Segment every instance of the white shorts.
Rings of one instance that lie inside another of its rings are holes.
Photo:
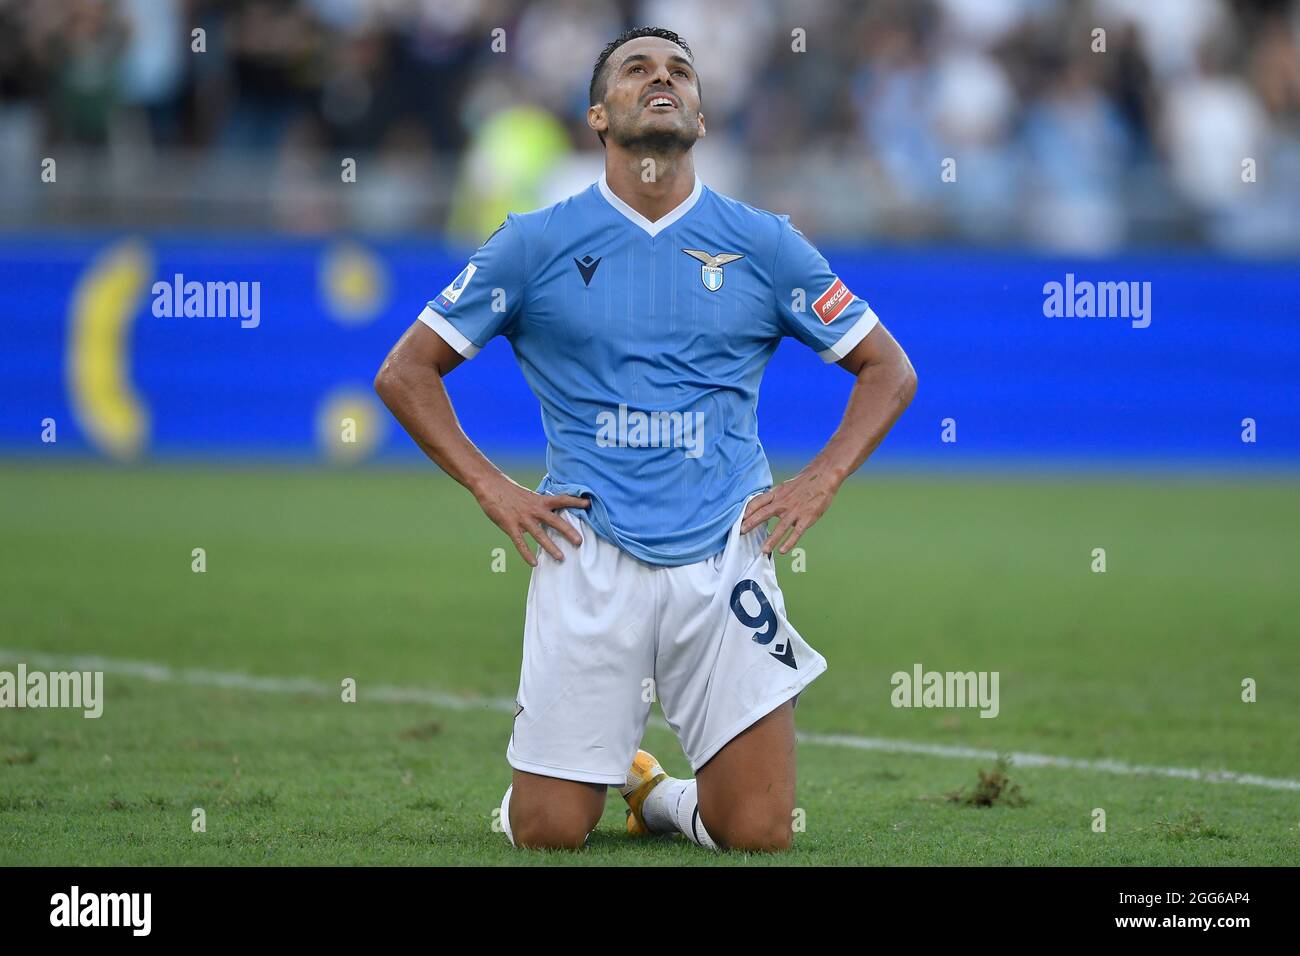
[[[741,512],[721,553],[689,565],[665,567],[644,563],[595,533],[579,516],[561,512],[584,536],[578,548],[554,531],[547,532],[566,556],[561,563],[540,549],[528,590],[522,667],[514,727],[507,752],[508,763],[519,771],[605,785],[623,785],[656,697],[695,772],[738,734],[802,690],[825,670],[826,662],[789,624],[772,557],[760,552],[769,532],[763,526],[741,536]]]

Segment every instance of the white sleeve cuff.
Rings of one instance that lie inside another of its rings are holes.
[[[471,359],[480,351],[480,347],[476,345],[453,326],[440,314],[430,306],[426,306],[418,318],[435,332],[450,346],[465,359]]]
[[[868,305],[866,310],[856,323],[845,332],[838,341],[828,348],[818,353],[824,362],[828,363],[837,362],[843,359],[865,338],[878,322],[878,317]]]

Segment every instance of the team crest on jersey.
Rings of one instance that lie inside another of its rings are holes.
[[[711,292],[716,292],[721,289],[724,281],[723,266],[731,262],[744,258],[743,254],[727,253],[710,254],[701,250],[683,249],[682,251],[701,262],[701,280],[704,286]]]
[[[454,305],[476,271],[477,266],[471,263],[467,265],[457,278],[442,291],[436,299],[444,308],[450,308]]]

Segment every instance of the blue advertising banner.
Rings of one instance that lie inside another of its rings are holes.
[[[0,239],[3,318],[0,327],[0,452],[15,456],[72,452],[124,459],[274,457],[349,461],[419,455],[374,396],[371,381],[389,346],[463,266],[466,254],[432,242],[116,236],[81,239],[32,235]],[[879,460],[938,467],[1004,463],[1115,464],[1162,463],[1291,468],[1300,461],[1300,265],[1165,254],[1075,260],[939,250],[885,251],[859,248],[824,250],[844,282],[871,305],[907,350],[919,374],[918,398],[879,453]],[[836,428],[854,379],[788,339],[768,367],[759,408],[760,434],[773,459],[798,459],[814,452]],[[504,340],[498,339],[448,377],[448,388],[466,431],[487,453],[542,463],[545,444],[537,407]]]

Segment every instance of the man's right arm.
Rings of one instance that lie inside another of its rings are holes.
[[[435,330],[417,320],[393,347],[377,373],[374,385],[379,396],[427,457],[471,492],[489,518],[509,536],[525,560],[534,567],[538,561],[523,536],[526,532],[559,561],[564,557],[543,526],[554,528],[576,545],[581,545],[581,535],[558,514],[555,509],[589,506],[588,500],[568,495],[543,496],[519,485],[503,473],[470,440],[460,427],[442,379],[464,360]]]

